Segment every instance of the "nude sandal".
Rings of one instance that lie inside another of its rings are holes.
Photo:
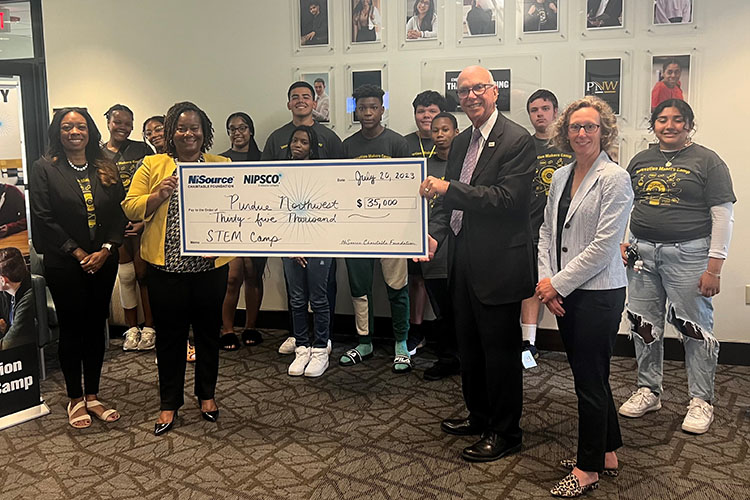
[[[86,404],[85,399],[75,404],[71,410],[71,402],[68,403],[67,408],[67,412],[70,426],[76,429],[84,429],[90,427],[92,422],[90,415],[88,413],[75,417],[71,416],[82,408],[85,408]],[[89,421],[83,425],[75,425],[77,422]]]
[[[120,419],[121,415],[117,411],[117,410],[112,408],[105,411],[100,415],[94,412],[91,413],[97,418],[102,421],[109,423],[115,422]],[[102,407],[104,406],[100,401],[96,400],[87,400],[86,403],[87,408],[92,407]],[[111,415],[116,415],[116,418],[110,420]]]

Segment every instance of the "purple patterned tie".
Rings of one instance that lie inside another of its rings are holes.
[[[479,153],[479,148],[481,133],[478,128],[474,128],[471,139],[462,168],[459,180],[462,183],[469,184],[477,164]],[[463,210],[453,210],[451,215],[450,226],[456,236],[462,227]]]

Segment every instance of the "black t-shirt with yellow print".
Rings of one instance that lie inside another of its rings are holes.
[[[693,144],[678,152],[661,152],[657,143],[633,157],[627,169],[631,177],[634,194],[634,204],[631,216],[630,230],[635,237],[655,242],[668,243],[687,241],[710,236],[712,225],[710,207],[736,200],[728,167],[716,153],[698,144]]]
[[[552,177],[555,171],[561,167],[574,161],[575,157],[574,153],[562,152],[549,146],[546,139],[540,139],[535,136],[533,137],[536,149],[537,155],[535,174],[532,184],[532,192],[530,214],[534,242],[538,241],[538,234],[544,218],[544,213],[550,188]]]
[[[406,158],[410,156],[407,143],[403,136],[392,130],[385,128],[381,134],[374,138],[370,139],[365,137],[361,131],[354,134],[343,141],[344,152],[345,158],[357,159],[376,158]]]
[[[140,165],[143,157],[154,154],[153,150],[145,142],[134,141],[127,139],[116,154],[111,151],[104,144],[102,147],[104,154],[116,164],[126,194],[133,176],[135,172]]]

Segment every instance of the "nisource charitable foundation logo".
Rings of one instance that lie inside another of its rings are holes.
[[[202,174],[188,175],[188,186],[194,187],[205,188],[228,187],[232,187],[234,184],[234,176],[213,176]]]
[[[254,173],[252,174],[245,174],[243,177],[243,183],[261,186],[278,186],[282,178],[282,174],[278,173]]]

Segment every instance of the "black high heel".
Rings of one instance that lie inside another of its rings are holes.
[[[217,408],[216,410],[210,411],[205,411],[201,410],[201,414],[203,419],[210,422],[214,423],[218,421],[219,415],[219,409]],[[198,400],[199,404],[199,409],[201,405],[201,401],[199,398]]]
[[[179,411],[175,410],[171,421],[166,423],[162,423],[156,422],[154,430],[154,435],[157,436],[163,435],[173,428],[174,425],[178,416],[178,412]]]

